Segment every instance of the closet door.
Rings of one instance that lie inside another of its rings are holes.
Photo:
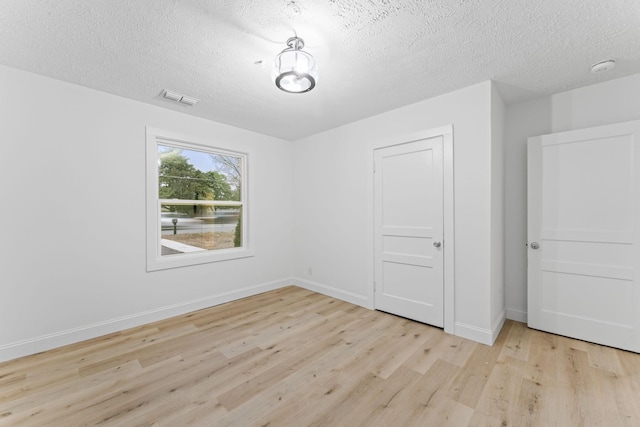
[[[640,348],[640,291],[637,274],[640,264],[639,237],[640,213],[640,121],[618,124],[530,138],[528,142],[528,322],[530,327],[593,342],[639,352]]]
[[[375,167],[374,190],[375,256],[375,308],[439,327],[444,326],[443,232],[443,135],[379,149],[374,151]]]

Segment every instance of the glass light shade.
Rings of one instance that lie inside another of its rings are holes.
[[[281,52],[275,59],[274,68],[274,76],[277,87],[286,92],[293,93],[303,93],[312,90],[316,85],[318,73],[315,59],[309,53],[300,50],[304,45],[302,39],[295,37],[290,39],[286,42],[290,47]]]

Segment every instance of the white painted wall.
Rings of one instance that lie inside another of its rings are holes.
[[[509,105],[506,110],[505,141],[506,166],[505,171],[505,225],[506,229],[505,254],[506,298],[507,317],[515,320],[526,321],[527,302],[526,289],[527,250],[525,246],[527,209],[526,202],[526,139],[532,136],[640,119],[640,74],[626,77],[517,104]]]
[[[1,126],[0,181],[2,185],[2,204],[0,208],[0,361],[267,290],[291,283],[291,234],[292,206],[291,143],[10,68],[0,66],[0,110]],[[210,139],[213,143],[248,152],[251,169],[250,210],[255,257],[149,273],[145,271],[145,130],[146,125]]]
[[[372,148],[384,140],[453,124],[455,175],[455,334],[490,344],[498,333],[503,309],[501,208],[502,201],[502,103],[492,83],[486,82],[402,108],[292,143],[5,67],[0,67],[0,112],[3,133],[0,172],[5,203],[0,211],[0,224],[6,224],[0,246],[1,293],[0,312],[0,361],[152,321],[293,283],[292,272],[298,284],[372,308],[373,251]],[[248,152],[251,166],[250,198],[255,258],[147,273],[145,269],[145,188],[144,153],[145,125],[211,139],[212,144]]]
[[[524,103],[515,104],[507,106],[505,117],[505,276],[506,289],[505,293],[507,313],[507,318],[520,321],[526,322],[526,285],[527,251],[525,244],[527,240],[526,222],[527,218],[527,190],[526,186],[527,158],[526,141],[528,137],[551,132],[550,115],[546,114],[550,111],[550,97],[543,97]]]
[[[492,83],[491,100],[491,115],[490,119],[491,127],[491,274],[490,278],[491,288],[490,292],[491,298],[491,331],[500,331],[506,318],[505,301],[504,230],[504,213],[505,209],[504,200],[504,135],[505,105],[495,85]]]
[[[501,195],[492,200],[492,191],[499,191],[501,185],[491,179],[499,179],[502,166],[499,146],[492,152],[492,112],[500,110],[501,101],[492,106],[492,82],[486,82],[395,110],[297,141],[293,145],[294,177],[294,274],[299,283],[311,289],[372,308],[373,254],[373,231],[372,175],[373,147],[390,138],[452,124],[454,133],[455,207],[455,334],[489,343],[495,338],[493,311],[502,311],[504,307],[499,307],[500,296],[495,298],[496,307],[491,308],[492,292],[500,290],[501,260],[492,265],[491,255],[500,251],[502,232],[497,229],[492,233],[491,213],[501,207]],[[491,270],[494,265],[496,270],[493,288]],[[499,164],[492,174],[493,159]]]

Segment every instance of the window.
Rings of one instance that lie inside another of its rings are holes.
[[[247,230],[247,154],[210,146],[206,142],[156,129],[147,128],[147,271],[241,258],[252,255],[248,247]]]

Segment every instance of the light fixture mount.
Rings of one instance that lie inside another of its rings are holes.
[[[304,40],[299,37],[295,36],[288,39],[286,43],[288,47],[281,52],[275,59],[274,64],[274,73],[275,83],[278,88],[289,93],[304,93],[310,91],[315,87],[318,77],[317,64],[313,56],[302,50],[304,47]]]

